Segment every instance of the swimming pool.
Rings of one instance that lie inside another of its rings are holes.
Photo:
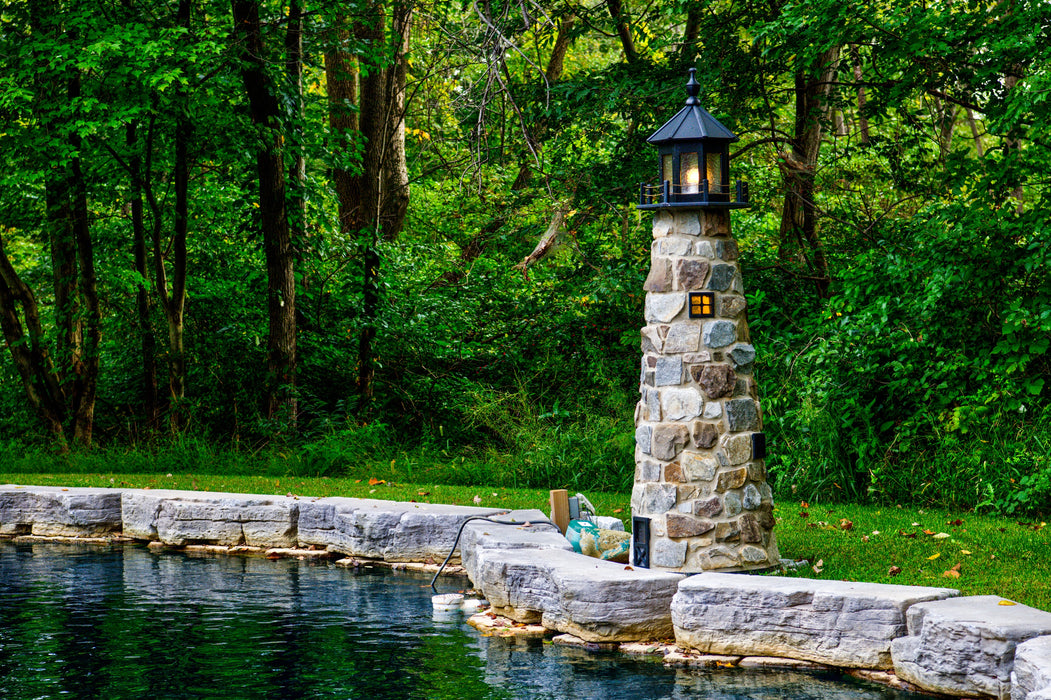
[[[20,700],[31,698],[368,698],[601,698],[635,700],[650,698],[716,698],[901,699],[919,697],[826,674],[734,669],[673,670],[656,661],[611,654],[596,654],[550,644],[482,637],[460,619],[432,620],[429,578],[374,569],[356,570],[305,561],[160,553],[140,547],[0,543],[0,697]],[[446,578],[442,591],[453,590],[462,580]]]

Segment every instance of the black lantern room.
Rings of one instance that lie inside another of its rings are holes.
[[[702,107],[698,99],[700,85],[695,78],[695,69],[691,69],[686,87],[688,95],[685,107],[646,140],[659,148],[659,185],[641,185],[639,209],[654,209],[670,207],[715,208],[742,208],[748,206],[747,185],[738,179],[731,190],[729,175],[729,144],[739,139]]]

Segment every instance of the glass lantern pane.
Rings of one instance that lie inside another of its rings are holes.
[[[721,153],[708,153],[706,156],[706,175],[709,185],[709,191],[715,193],[723,193],[722,162],[722,157]]]
[[[666,154],[662,156],[661,163],[661,169],[660,180],[663,184],[664,181],[672,182],[674,180],[673,173],[673,154]]]
[[[698,154],[694,153],[682,153],[680,156],[680,176],[681,192],[684,194],[694,194],[699,192],[699,186],[700,178]]]

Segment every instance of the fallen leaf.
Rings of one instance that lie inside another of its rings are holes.
[[[951,569],[944,572],[942,576],[946,578],[960,578],[960,572],[953,569]]]
[[[911,525],[913,527],[918,527],[919,525],[919,523],[917,522],[912,522]]]
[[[482,499],[479,495],[475,495],[472,500],[476,505],[482,503]]]
[[[420,490],[422,491],[418,491],[417,495],[422,496],[426,496],[430,495],[430,492]]]
[[[1009,600],[1000,600],[997,605],[1004,606],[1013,606],[1018,604],[1014,602]]]
[[[971,551],[965,550],[961,550],[960,554],[961,553],[963,555],[971,555],[972,553]]]
[[[872,536],[878,536],[880,533],[880,531],[876,530],[875,530],[871,532]]]
[[[949,533],[942,532],[934,535],[933,535],[932,539],[945,539],[950,537]]]
[[[895,565],[890,567],[888,571],[888,575],[895,576],[901,573],[902,569]]]
[[[853,529],[853,522],[846,518],[842,518],[839,522],[839,529],[846,531]]]
[[[863,535],[861,539],[862,541],[866,543],[869,542],[869,536],[865,535]]]
[[[624,509],[622,508],[618,508],[611,511],[615,514],[618,514],[623,512]]]
[[[936,534],[931,530],[927,529],[923,529],[923,534],[930,536]]]
[[[804,519],[808,517],[809,515],[809,513],[805,511],[801,511],[799,514],[799,517]]]
[[[805,509],[809,508],[809,504],[806,502],[801,500],[800,507]]]
[[[823,559],[819,559],[816,563],[812,568],[815,573],[821,573],[823,570],[823,563],[824,565]]]
[[[939,558],[942,554],[939,552],[927,557],[927,559],[932,561]]]
[[[632,567],[629,565],[624,567],[624,570],[629,571],[634,571],[633,567]]]
[[[960,519],[956,519],[951,521],[947,522],[948,525],[953,526],[961,526],[964,522]]]
[[[373,486],[381,484],[386,484],[386,482],[387,481],[374,478],[370,478],[368,482],[369,486]]]

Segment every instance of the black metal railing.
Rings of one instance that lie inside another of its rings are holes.
[[[709,207],[742,208],[749,206],[749,196],[748,183],[738,179],[731,192],[719,191],[724,188],[709,189],[708,180],[703,179],[695,189],[691,186],[673,185],[666,180],[657,185],[641,184],[638,209],[652,209],[668,207]]]

